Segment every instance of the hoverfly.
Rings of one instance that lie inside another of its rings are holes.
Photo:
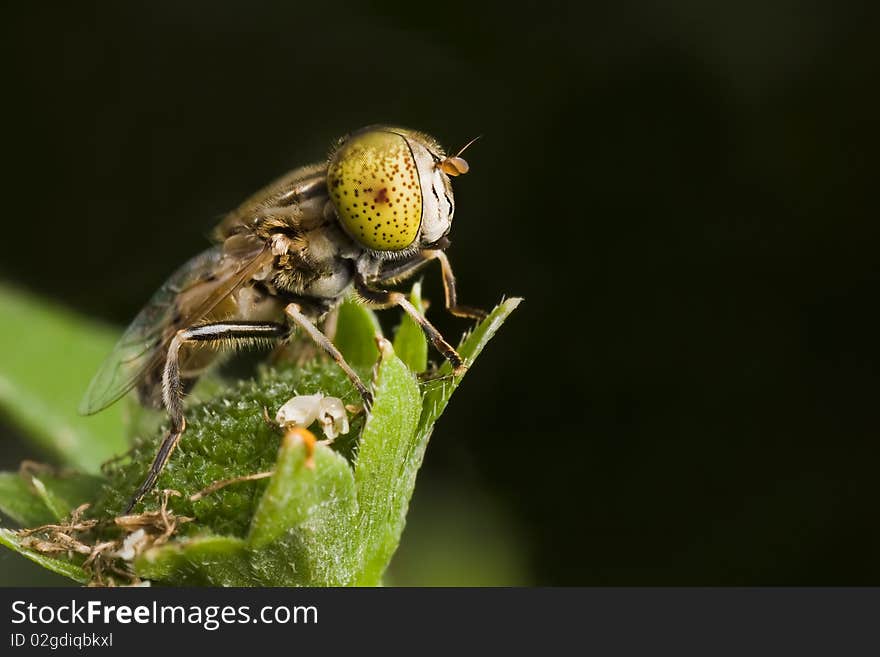
[[[96,414],[135,388],[142,405],[166,409],[171,423],[146,477],[129,502],[127,513],[152,489],[185,430],[183,394],[222,351],[286,341],[298,329],[332,357],[354,385],[368,410],[373,399],[369,390],[318,325],[352,289],[362,301],[375,308],[399,307],[418,323],[434,346],[460,374],[466,366],[456,351],[402,293],[382,287],[409,277],[434,259],[440,261],[447,310],[455,316],[481,319],[485,312],[458,304],[453,273],[445,253],[455,207],[450,179],[470,169],[461,154],[472,142],[450,157],[434,139],[423,133],[397,127],[371,126],[342,137],[326,162],[295,169],[244,202],[221,221],[213,235],[216,245],[190,260],[171,276],[135,318],[90,383],[80,407],[81,414]]]

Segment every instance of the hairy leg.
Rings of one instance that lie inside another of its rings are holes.
[[[163,401],[170,418],[170,428],[162,442],[145,480],[133,495],[125,512],[129,513],[132,509],[155,485],[158,478],[178,443],[187,426],[183,412],[183,393],[180,371],[179,355],[181,347],[188,344],[209,344],[218,348],[232,349],[257,345],[285,338],[289,333],[289,327],[283,324],[263,322],[240,322],[229,321],[206,324],[178,331],[170,344],[163,372]]]
[[[435,348],[451,363],[456,375],[464,372],[466,366],[459,354],[443,337],[439,332],[409,301],[403,293],[371,288],[359,274],[355,280],[355,286],[358,293],[364,300],[375,307],[386,308],[393,306],[397,306],[404,310],[422,329]]]
[[[357,374],[345,360],[341,353],[326,335],[320,331],[317,327],[302,311],[301,307],[295,303],[289,303],[285,309],[285,313],[295,325],[304,330],[314,342],[328,354],[346,374],[362,397],[366,409],[369,410],[372,405],[373,399],[372,393],[368,389]]]
[[[457,299],[456,281],[448,258],[442,250],[422,250],[414,257],[394,267],[382,271],[376,283],[388,283],[405,279],[413,275],[433,260],[440,262],[445,295],[445,307],[452,315],[480,320],[486,318],[487,314],[484,310],[458,304]]]

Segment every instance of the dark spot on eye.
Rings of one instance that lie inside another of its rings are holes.
[[[380,189],[375,198],[375,203],[388,203],[389,201],[388,193],[387,187],[382,187],[384,188]]]

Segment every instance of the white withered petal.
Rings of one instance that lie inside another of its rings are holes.
[[[324,396],[320,393],[312,395],[298,395],[293,397],[280,407],[276,415],[276,422],[283,427],[291,427],[295,426],[306,427],[310,426],[318,417],[321,406],[321,402]]]
[[[131,561],[139,554],[149,541],[149,538],[142,527],[127,536],[124,540],[121,548],[115,552],[115,556],[127,561]]]
[[[318,419],[327,438],[331,440],[335,439],[339,434],[347,434],[350,429],[347,412],[341,400],[335,397],[326,397],[321,401]]]
[[[339,435],[348,433],[350,427],[347,412],[341,400],[335,397],[325,397],[321,392],[313,395],[301,395],[295,396],[286,402],[278,411],[276,415],[276,421],[282,428],[301,427],[306,428],[317,420],[327,438],[333,440]]]

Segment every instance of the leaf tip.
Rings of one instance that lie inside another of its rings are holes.
[[[376,336],[376,342],[380,355],[380,360],[383,362],[391,358],[395,355],[394,349],[390,340],[380,336]]]

